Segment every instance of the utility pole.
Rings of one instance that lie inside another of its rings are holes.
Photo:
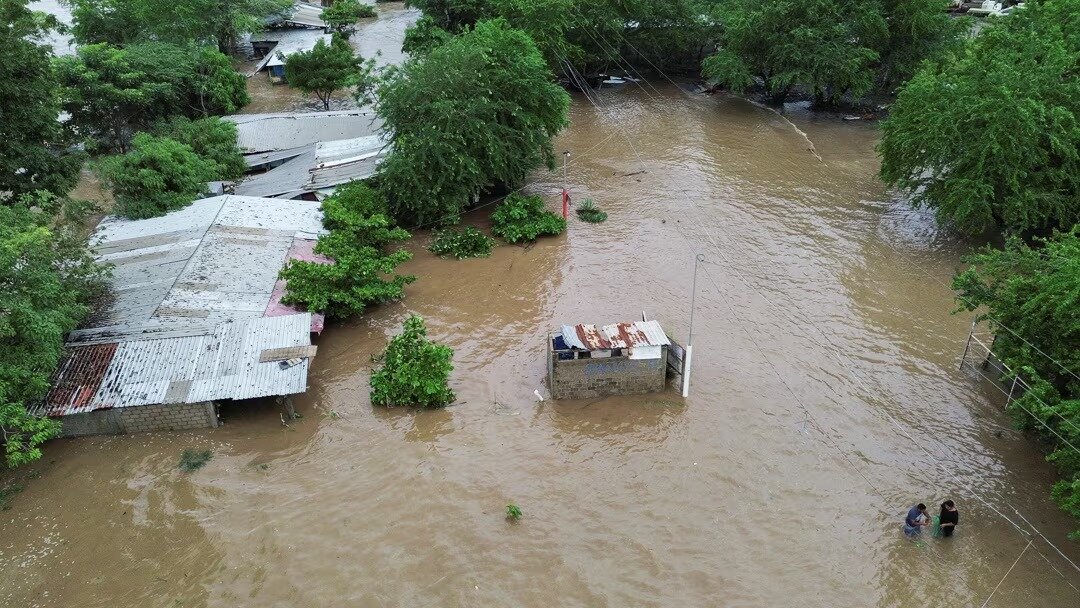
[[[699,266],[701,262],[705,261],[705,257],[702,253],[695,256],[694,270],[692,284],[689,328],[686,348],[684,355],[682,375],[682,397],[687,397],[689,392],[693,345],[693,327],[696,299],[696,283]]]
[[[567,168],[570,151],[563,151],[563,178],[562,201],[562,212],[564,220],[568,219],[569,209],[569,201],[570,199],[568,189],[568,177]]]

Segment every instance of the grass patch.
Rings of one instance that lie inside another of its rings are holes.
[[[577,208],[576,213],[579,219],[586,222],[593,223],[601,223],[607,219],[608,214],[599,208],[592,199],[585,199]]]
[[[482,257],[488,257],[492,252],[495,241],[474,227],[467,227],[461,230],[451,229],[442,230],[436,233],[436,238],[429,247],[429,251],[441,257],[452,257],[459,259]]]
[[[212,458],[213,454],[211,450],[199,450],[185,449],[181,456],[178,466],[183,472],[188,473],[195,471],[201,468]]]

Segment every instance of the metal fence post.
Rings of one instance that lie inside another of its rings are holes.
[[[977,321],[973,320],[970,328],[962,358],[959,366],[957,371],[961,370],[966,360],[966,355],[968,354],[974,330],[976,326],[976,322]]]

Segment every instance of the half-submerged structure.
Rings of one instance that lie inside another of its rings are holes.
[[[616,395],[627,395],[659,392],[665,389],[670,348],[672,344],[658,321],[652,320],[627,323],[617,323],[600,327],[591,324],[563,325],[560,332],[549,335],[547,343],[548,377],[549,389],[554,399],[577,399]]]
[[[217,426],[217,402],[305,393],[309,363],[315,352],[310,333],[322,330],[323,316],[302,312],[280,302],[286,287],[277,275],[290,258],[325,262],[312,252],[317,238],[323,231],[319,203],[228,195],[198,200],[188,207],[157,218],[134,221],[111,217],[102,221],[92,239],[99,261],[111,264],[110,301],[81,328],[68,335],[68,354],[56,373],[53,388],[33,413],[61,419],[64,436],[198,428]]]

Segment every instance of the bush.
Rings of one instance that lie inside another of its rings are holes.
[[[211,459],[213,454],[210,450],[199,450],[185,449],[181,456],[178,466],[182,471],[190,473],[203,467]]]
[[[181,116],[160,125],[157,130],[159,134],[166,136],[191,147],[194,152],[202,158],[214,164],[213,177],[220,180],[234,180],[242,177],[247,168],[241,151],[237,144],[237,128],[235,123],[215,117],[191,120]]]
[[[360,19],[376,17],[376,12],[373,6],[361,3],[357,0],[334,0],[332,5],[321,12],[321,18],[332,28],[339,31],[348,29]]]
[[[107,159],[102,165],[102,172],[106,182],[112,189],[116,199],[115,211],[120,215],[134,219],[141,219],[163,215],[167,212],[185,207],[206,190],[206,182],[212,179],[216,165],[201,158],[187,145],[167,137],[155,137],[146,133],[138,133],[133,140],[132,150],[123,156]]]
[[[448,386],[449,373],[453,370],[452,361],[453,352],[449,347],[428,341],[426,337],[426,325],[421,317],[412,315],[403,324],[403,333],[392,339],[382,357],[383,367],[373,373],[370,382],[372,403],[376,405],[411,405],[432,408],[446,406],[455,399],[455,394]]]
[[[488,257],[493,250],[494,240],[473,227],[467,227],[462,230],[450,229],[439,231],[429,249],[434,254],[443,257],[452,256],[458,259],[478,257]]]
[[[397,266],[413,257],[408,251],[385,252],[388,245],[409,239],[409,233],[392,222],[387,213],[385,199],[381,193],[360,182],[353,182],[337,189],[334,194],[323,201],[324,226],[331,232],[319,238],[314,251],[334,259],[332,264],[303,261],[290,261],[279,276],[287,281],[284,303],[301,305],[310,312],[324,312],[333,317],[346,317],[361,314],[368,305],[404,297],[404,286],[416,280],[414,276],[393,275],[388,281],[384,276],[392,274]]]
[[[523,196],[515,193],[510,195],[496,210],[491,217],[493,223],[492,232],[510,243],[529,242],[536,240],[539,236],[560,234],[566,229],[566,220],[546,209],[540,196]]]
[[[576,213],[580,220],[592,223],[600,223],[606,220],[609,215],[598,207],[592,199],[585,199],[582,204],[578,206]]]

